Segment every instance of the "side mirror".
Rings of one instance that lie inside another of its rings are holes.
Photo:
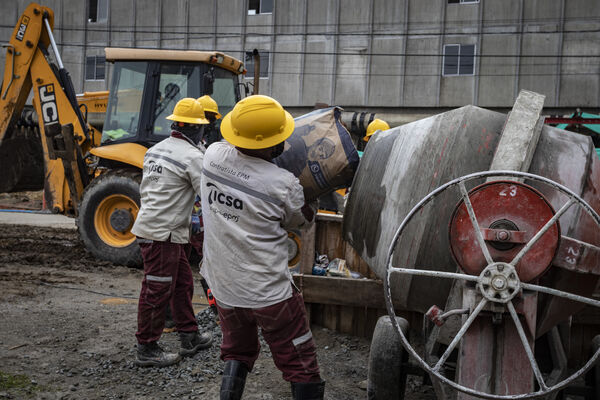
[[[212,95],[213,93],[213,84],[215,79],[214,76],[213,72],[214,68],[210,68],[210,70],[203,75],[203,84],[204,94]]]

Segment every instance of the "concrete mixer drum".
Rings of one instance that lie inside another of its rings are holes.
[[[388,315],[404,348],[441,388],[442,383],[458,391],[458,399],[470,399],[474,396],[487,399],[524,399],[544,397],[564,388],[582,376],[600,358],[600,349],[596,350],[592,357],[569,376],[557,378],[543,375],[533,350],[533,343],[536,337],[536,308],[538,293],[578,302],[600,308],[600,301],[542,285],[537,282],[550,265],[557,253],[561,236],[558,219],[571,209],[578,207],[591,218],[600,230],[600,216],[588,203],[570,189],[548,178],[530,173],[511,171],[486,171],[466,175],[446,183],[431,192],[414,206],[397,228],[387,255],[387,270],[383,279]],[[395,275],[409,275],[454,280],[462,287],[462,308],[438,313],[436,321],[442,323],[451,316],[463,315],[458,331],[439,357],[427,360],[416,352],[405,336],[406,326],[401,328],[396,316],[392,291],[396,286],[390,283]],[[434,266],[420,269],[399,265],[395,253],[405,230],[424,207],[448,191],[458,189],[459,200],[448,228],[452,253],[459,267],[456,272],[448,272]],[[476,347],[470,348],[469,335],[479,335],[491,325],[502,326],[505,346],[494,349],[501,354],[479,354]],[[538,190],[532,188],[529,184],[559,192],[566,200],[556,211]],[[450,356],[460,347],[454,380],[445,373]],[[505,364],[512,362],[516,368],[520,358],[530,365],[529,371],[519,370],[506,375]],[[496,366],[487,371],[479,362],[479,358],[490,358]],[[482,180],[486,182],[469,191],[467,188]]]

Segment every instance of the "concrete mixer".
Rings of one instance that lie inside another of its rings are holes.
[[[600,274],[600,163],[590,138],[544,125],[541,113],[545,96],[522,90],[509,116],[471,105],[375,134],[368,144],[352,185],[344,217],[344,236],[383,281],[389,316],[378,321],[370,351],[368,394],[370,399],[402,399],[406,375],[417,366],[429,375],[439,399],[500,399],[555,398],[563,389],[599,373],[595,364],[600,354],[600,337],[596,337],[580,354],[573,355],[570,336],[570,319],[585,307],[600,316],[600,301],[594,297]],[[400,308],[424,314],[423,334],[415,335],[418,330],[396,315]],[[600,399],[600,382],[589,381],[581,390],[586,399]],[[600,331],[588,332],[590,339]]]

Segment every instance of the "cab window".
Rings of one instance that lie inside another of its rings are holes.
[[[148,66],[147,62],[123,62],[121,63],[116,63],[113,76],[113,81],[111,86],[106,118],[101,141],[104,143],[136,136],[138,130],[140,110],[143,96],[146,73]]]
[[[172,113],[174,108],[178,101],[186,97],[197,98],[201,96],[200,91],[201,66],[197,65],[188,65],[162,64],[160,67],[160,75],[158,88],[155,101],[155,109],[153,117],[153,134],[160,136],[168,136],[171,130],[170,127],[172,121],[165,119]]]
[[[232,110],[237,101],[236,98],[239,89],[238,86],[238,76],[232,72],[222,69],[216,68],[212,71],[214,76],[213,93],[209,95],[217,102],[220,114],[224,116],[230,111]]]

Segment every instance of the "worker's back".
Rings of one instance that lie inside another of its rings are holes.
[[[304,203],[303,191],[297,179],[289,172],[265,160],[243,154],[227,142],[218,142],[210,146],[205,155],[201,195],[205,228],[205,239],[202,273],[208,281],[217,300],[230,306],[251,307],[263,307],[280,301],[290,289],[290,278],[287,266],[287,228],[294,228],[303,224],[305,220],[300,210]]]
[[[142,181],[140,186],[141,202],[141,207],[132,230],[135,235],[148,239],[164,241],[169,240],[176,243],[187,243],[189,239],[189,230],[192,208],[196,192],[195,188],[200,188],[200,176],[202,167],[203,149],[194,145],[184,138],[169,137],[148,150],[144,160],[144,169]]]

